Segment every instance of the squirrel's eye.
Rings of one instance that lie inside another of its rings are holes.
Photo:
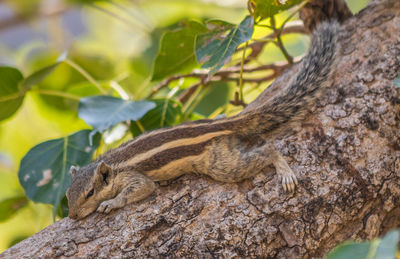
[[[93,195],[94,193],[94,189],[91,189],[87,195],[86,197],[87,199]]]

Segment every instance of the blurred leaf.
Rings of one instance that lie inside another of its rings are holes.
[[[29,237],[29,235],[19,235],[15,237],[9,242],[8,247],[11,247],[17,244],[25,239]]]
[[[363,242],[359,243],[355,242],[346,242],[336,247],[333,251],[329,253],[327,259],[348,259],[346,258],[357,259],[371,258],[378,259],[392,259],[396,258],[397,245],[399,241],[399,230],[393,230],[387,234],[381,239],[376,239],[370,242]]]
[[[68,201],[66,196],[64,194],[64,197],[62,198],[57,210],[57,216],[59,216],[61,218],[67,217],[68,215]]]
[[[253,12],[254,18],[258,18],[259,17],[264,18],[268,18],[280,12],[288,9],[302,2],[302,0],[250,0],[250,2],[253,8]]]
[[[36,85],[43,81],[46,77],[52,73],[57,66],[65,60],[67,56],[67,52],[63,52],[58,58],[56,63],[46,66],[36,71],[30,75],[25,78],[21,83],[21,89],[25,91],[29,90],[32,86]]]
[[[208,91],[204,97],[197,105],[194,111],[203,115],[208,116],[214,112],[218,108],[227,104],[233,93],[228,83],[224,82],[212,82],[208,87],[207,85]]]
[[[71,182],[71,176],[68,171],[72,165],[81,166],[88,164],[91,160],[93,152],[96,150],[100,140],[100,135],[96,135],[93,142],[93,146],[89,146],[89,138],[90,130],[83,130],[66,137],[47,141],[39,144],[32,148],[23,158],[21,162],[18,174],[20,183],[25,190],[27,197],[36,202],[48,203],[54,205],[54,211],[56,211],[60,202]]]
[[[197,61],[202,64],[202,68],[210,68],[210,74],[217,72],[224,64],[230,60],[236,49],[239,45],[249,40],[253,33],[254,21],[251,16],[246,16],[244,20],[237,26],[218,20],[211,20],[206,23],[209,32],[197,36],[196,41],[195,49]]]
[[[110,79],[114,74],[115,65],[108,59],[106,57],[98,55],[92,55],[76,52],[71,53],[73,62],[74,62],[80,66],[94,78],[99,81],[99,80],[103,80]]]
[[[105,2],[108,0],[67,0],[67,2],[69,2],[77,4],[92,4],[98,2]]]
[[[195,57],[194,48],[195,36],[200,33],[203,33],[207,31],[204,25],[194,21],[186,21],[184,27],[174,31],[170,31],[165,33],[161,41],[161,46],[155,61],[152,80],[160,80],[168,76],[179,72],[183,69],[192,69],[197,64]]]
[[[379,245],[376,251],[375,257],[374,258],[384,259],[388,259],[395,258],[398,247],[399,237],[399,231],[397,230],[392,230],[383,237],[379,243]]]
[[[344,259],[348,258],[357,259],[365,259],[368,254],[370,246],[370,245],[371,244],[367,243],[347,242],[343,244],[342,244],[337,247],[331,252],[329,254],[327,258],[328,259]]]
[[[133,135],[136,136],[140,135],[143,131],[148,131],[164,127],[172,126],[177,124],[182,114],[182,107],[180,103],[176,101],[167,98],[165,99],[158,99],[152,100],[156,105],[154,109],[150,110],[144,117],[137,121],[132,121],[130,129]]]
[[[189,120],[193,121],[194,120],[200,120],[207,119],[205,116],[196,112],[192,112],[189,116]]]
[[[46,52],[39,52],[34,54],[27,65],[29,67],[29,71],[37,71],[27,78],[31,78],[23,83],[33,86],[40,91],[50,91],[65,92],[72,85],[77,83],[86,81],[86,79],[71,67],[63,61],[64,56],[60,57],[59,53],[55,53],[50,51]],[[64,97],[46,94],[38,94],[36,98],[43,102],[47,107],[44,108],[48,109],[57,110],[61,112],[68,112],[68,110],[77,110],[78,102]]]
[[[10,198],[0,201],[0,222],[4,221],[8,219],[20,209],[26,205],[28,201],[26,197],[24,196],[17,196],[19,197],[14,197]]]
[[[42,0],[20,0],[16,1],[10,0],[6,0],[5,3],[12,8],[18,16],[25,17],[30,17],[35,15],[40,7],[41,1]]]
[[[39,70],[27,77],[21,82],[21,86],[23,90],[27,91],[28,90],[33,86],[39,83],[43,80],[50,74],[54,71],[54,70],[60,63],[61,62],[57,62],[57,63],[50,65]]]
[[[129,101],[109,96],[93,96],[91,97],[82,98],[79,105],[79,117],[85,121],[88,124],[92,126],[94,132],[102,132],[123,121],[132,120],[137,120],[143,117],[147,112],[155,107],[155,103],[148,101]]]
[[[400,87],[400,74],[396,79],[395,78],[393,82],[395,87]]]
[[[19,87],[19,83],[23,80],[23,76],[20,71],[12,67],[0,66],[0,121],[5,119],[9,117],[16,112],[21,105],[23,101],[25,93]]]
[[[84,97],[96,95],[100,95],[101,94],[100,90],[96,87],[90,82],[86,81],[81,82],[75,84],[71,84],[66,91],[66,92],[80,97]]]

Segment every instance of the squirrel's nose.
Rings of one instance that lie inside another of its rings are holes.
[[[78,218],[78,215],[75,213],[70,213],[69,212],[68,217],[75,220]]]

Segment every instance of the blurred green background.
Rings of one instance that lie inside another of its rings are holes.
[[[158,50],[162,34],[177,25],[181,20],[192,19],[200,21],[211,18],[220,19],[237,24],[248,14],[246,0],[168,0],[121,1],[47,0],[2,0],[0,4],[0,64],[16,67],[27,75],[40,68],[53,63],[59,55],[67,50],[71,58],[102,84],[118,83],[137,100],[144,98],[156,83],[150,81],[153,62]],[[18,181],[17,174],[21,158],[34,146],[41,142],[54,138],[58,138],[88,127],[77,115],[76,110],[77,103],[70,100],[30,93],[26,96],[22,108],[10,118],[0,123],[0,201],[12,197],[19,197],[21,201],[12,205],[22,207],[13,215],[0,215],[0,252],[21,240],[39,231],[52,223],[52,209],[50,205],[36,204],[24,198],[24,191]],[[43,88],[71,93],[90,92],[97,93],[87,80],[69,66],[62,64],[40,84]],[[204,99],[196,106],[195,111],[199,118],[206,117],[233,98],[235,84],[230,83],[206,93]],[[283,37],[285,45],[292,56],[302,55],[306,51],[309,38],[303,35],[288,35]],[[265,63],[284,59],[283,55],[276,47],[271,45],[262,54],[259,61]],[[267,85],[256,88],[245,88],[245,98],[247,103],[256,97]],[[368,0],[348,0],[351,11],[356,12],[366,5]],[[258,27],[253,35],[265,36],[264,30]],[[227,114],[237,112],[238,108],[233,106],[225,110]],[[284,13],[276,18],[282,19],[288,15]],[[160,92],[158,96],[165,96],[167,92]],[[217,91],[224,91],[223,96]],[[190,84],[189,79],[183,83]]]

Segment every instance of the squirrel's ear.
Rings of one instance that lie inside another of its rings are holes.
[[[108,165],[103,161],[101,161],[97,167],[96,172],[96,178],[101,181],[105,184],[108,185],[110,181],[110,178],[113,177],[113,171],[109,165]]]
[[[74,177],[75,177],[78,171],[79,167],[71,166],[69,173],[70,172],[73,178]]]

